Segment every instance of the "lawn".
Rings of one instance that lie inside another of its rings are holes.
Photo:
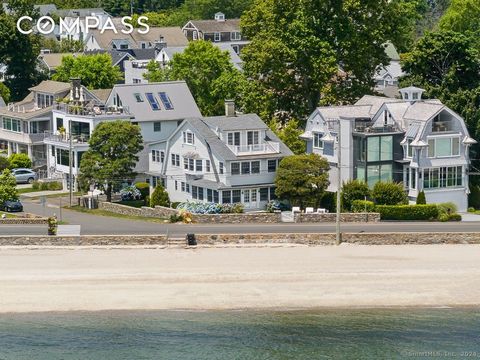
[[[141,208],[141,207],[145,206],[145,204],[143,200],[132,200],[130,201],[124,201],[114,202],[117,204],[133,207],[137,208]]]
[[[34,190],[34,189],[30,187],[31,188],[25,188],[17,189],[18,194],[23,194],[28,193],[42,191],[40,190]]]
[[[6,218],[13,218],[17,217],[16,215],[9,213],[0,211],[0,219],[4,213],[6,216]]]
[[[89,213],[87,214],[102,216],[133,220],[138,221],[145,221],[159,223],[164,223],[169,221],[165,218],[152,218],[148,217],[134,216],[119,214],[111,212],[105,210],[95,209],[88,209],[83,207],[77,206],[73,206],[71,207],[64,207],[67,209],[84,213]]]

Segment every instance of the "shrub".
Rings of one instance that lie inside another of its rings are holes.
[[[10,167],[10,163],[7,157],[0,155],[0,172]]]
[[[141,198],[141,194],[139,190],[134,186],[126,186],[120,190],[120,193],[122,201],[127,201],[138,200]]]
[[[469,206],[478,209],[480,208],[480,185],[471,185],[470,187],[470,191],[471,191],[468,197],[468,202]]]
[[[11,169],[20,168],[31,168],[32,164],[32,162],[28,156],[27,154],[20,153],[18,154],[12,154],[8,159],[8,160],[10,164],[9,168]]]
[[[48,191],[49,189],[49,184],[46,182],[41,182],[40,185],[40,190],[43,191]]]
[[[449,202],[445,202],[447,203],[440,203],[436,204],[438,208],[439,214],[446,214],[448,215],[457,213],[458,209],[458,208],[455,203]]]
[[[177,208],[180,203],[181,202],[172,202],[171,204],[171,208],[176,209],[177,209]]]
[[[235,203],[237,204],[233,204],[232,211],[232,213],[239,214],[243,213],[244,211],[244,205],[240,203]]]
[[[291,210],[291,206],[287,203],[277,200],[272,200],[268,202],[266,206],[266,211],[272,213],[276,211],[287,211]]]
[[[375,207],[376,211],[380,213],[382,220],[430,220],[437,219],[439,215],[439,211],[437,206],[433,204],[426,205],[378,205]]]
[[[449,217],[449,221],[460,221],[462,220],[462,216],[461,215],[456,213],[457,214],[451,214],[447,217]]]
[[[141,195],[141,199],[144,200],[149,196],[150,189],[150,185],[148,183],[142,182],[140,182],[135,184],[135,187],[139,190]]]
[[[170,203],[170,200],[168,194],[162,185],[158,185],[155,189],[150,197],[150,205],[151,207],[160,206],[169,207]]]
[[[446,214],[443,213],[438,216],[438,220],[441,222],[445,222],[449,221],[449,216]]]
[[[48,189],[53,191],[62,190],[63,190],[63,184],[57,181],[52,181],[54,182],[48,182]]]
[[[424,191],[421,191],[418,195],[416,200],[416,204],[418,205],[422,205],[426,204],[426,197]]]
[[[358,200],[365,200],[365,198],[370,196],[370,189],[366,183],[358,180],[349,180],[348,182],[343,184],[342,189],[341,196],[342,208],[347,211],[351,211],[352,207],[353,201]]]
[[[321,208],[327,209],[330,212],[335,212],[336,210],[336,199],[337,193],[335,192],[325,192],[321,199],[320,204]]]
[[[408,198],[405,192],[401,183],[387,182],[377,182],[374,187],[372,192],[372,196],[374,200],[377,205],[399,205],[408,204]]]
[[[469,212],[473,212],[472,213],[476,211],[477,210],[473,207],[469,207],[467,211]]]
[[[35,191],[40,189],[40,185],[42,185],[38,182],[40,181],[34,181],[32,184],[32,189],[35,190]]]
[[[215,203],[193,202],[184,202],[177,205],[177,210],[183,211],[187,211],[193,214],[221,214],[240,213],[244,213],[244,205],[239,203],[235,204],[219,204]]]
[[[169,219],[170,223],[175,223],[183,221],[183,217],[179,214],[172,214]]]
[[[366,211],[367,212],[375,212],[375,205],[372,201],[358,200],[354,200],[351,207],[351,211],[355,213],[362,213]]]

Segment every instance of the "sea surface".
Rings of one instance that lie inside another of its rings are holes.
[[[169,311],[44,313],[36,314],[0,314],[0,359],[64,359],[93,359],[98,360],[147,359],[300,359],[432,359],[437,358],[480,359],[480,308],[456,309],[443,308],[439,309],[377,309],[265,312],[246,311],[210,312]]]

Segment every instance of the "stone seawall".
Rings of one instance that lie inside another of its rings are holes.
[[[237,223],[277,223],[281,222],[281,213],[275,213],[260,212],[256,213],[230,214],[198,214],[192,215],[192,219],[194,223],[211,223],[215,224],[222,223],[228,223],[232,224]]]
[[[305,223],[328,222],[336,222],[336,213],[327,213],[323,214],[315,213],[295,213],[294,220],[297,223]],[[380,222],[380,213],[341,213],[340,220],[342,222],[350,222],[354,223],[361,222]]]
[[[156,206],[155,208],[147,207],[136,208],[134,207],[113,203],[105,202],[99,202],[99,209],[119,214],[131,216],[136,216],[158,218],[167,218],[174,214],[177,214],[177,210],[160,206]]]
[[[121,236],[111,235],[84,235],[76,237],[68,236],[0,236],[0,246],[135,246],[163,246],[171,244],[165,235],[125,235]],[[407,245],[458,244],[480,244],[480,232],[476,233],[342,233],[342,243],[361,245]],[[197,245],[208,245],[213,246],[217,245],[280,244],[297,244],[310,246],[329,245],[335,245],[335,234],[312,233],[304,234],[288,233],[272,233],[268,234],[196,234]],[[173,240],[174,245],[182,245],[181,241]]]
[[[44,225],[48,224],[48,218],[7,218],[3,219],[0,219],[0,228],[2,224],[9,225]],[[0,233],[1,235],[1,231],[0,229]]]

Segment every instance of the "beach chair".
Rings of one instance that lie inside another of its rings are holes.
[[[300,207],[292,207],[292,215],[296,214],[294,213],[297,212],[301,212],[301,211]]]
[[[305,213],[308,214],[314,213],[314,208],[312,207],[308,207],[305,209]]]
[[[323,214],[327,212],[326,209],[320,208],[318,208],[316,212],[317,213]]]

